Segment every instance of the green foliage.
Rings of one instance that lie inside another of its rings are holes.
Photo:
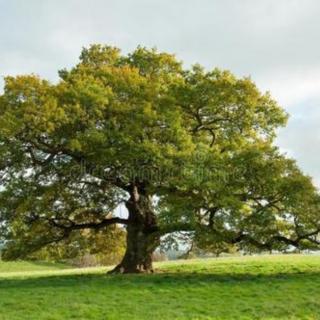
[[[53,243],[41,249],[26,256],[27,259],[38,261],[62,261],[82,267],[96,265],[113,265],[119,263],[125,252],[125,241],[126,235],[124,230],[115,226],[111,226],[104,230],[81,230],[72,233],[72,235],[67,239],[58,243]],[[28,252],[28,249],[21,245],[19,255],[16,251],[19,246],[14,242],[12,246],[8,246],[4,252],[4,259],[9,259],[16,256],[23,256],[23,252]]]
[[[157,226],[147,232],[156,232],[160,235],[178,231],[187,231],[198,240],[197,232],[205,234],[218,245],[239,243],[242,248],[250,246],[267,249],[284,249],[292,245],[307,248],[318,246],[317,236],[320,229],[318,212],[319,196],[310,179],[302,174],[293,161],[285,158],[272,144],[277,128],[286,124],[287,115],[268,94],[261,93],[250,78],[239,79],[227,71],[215,70],[207,71],[197,64],[187,71],[174,56],[140,47],[128,55],[122,55],[119,49],[107,46],[95,45],[83,50],[78,64],[70,70],[60,70],[60,80],[54,84],[32,75],[5,78],[4,94],[0,96],[0,175],[2,187],[0,193],[0,225],[4,238],[23,244],[24,250],[18,250],[16,255],[67,239],[75,229],[100,229],[115,223],[129,224],[140,219],[115,218],[114,213],[117,206],[128,201],[128,193],[132,198],[133,188],[138,194],[154,200],[153,209]]]

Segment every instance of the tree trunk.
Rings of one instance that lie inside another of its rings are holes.
[[[157,232],[156,216],[155,215],[152,206],[151,197],[147,195],[136,187],[135,186],[130,194],[130,199],[125,203],[129,213],[129,223],[127,227],[127,245],[125,254],[120,264],[108,273],[148,273],[153,272],[152,261],[152,255],[154,251],[160,243],[160,238]]]

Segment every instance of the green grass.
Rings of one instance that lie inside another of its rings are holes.
[[[26,272],[43,271],[43,272],[47,271],[60,270],[68,268],[68,266],[63,264],[56,263],[42,262],[21,261],[15,262],[1,262],[0,260],[0,276],[3,276],[5,274],[11,274],[21,272]]]
[[[158,274],[150,275],[105,275],[105,268],[75,269],[61,269],[48,265],[37,265],[32,267],[28,264],[21,263],[21,270],[16,262],[15,271],[9,272],[10,264],[0,263],[0,320],[37,319],[57,320],[76,319],[90,320],[121,319],[250,319],[320,319],[320,256],[287,255],[285,256],[271,256],[228,258],[157,263]]]

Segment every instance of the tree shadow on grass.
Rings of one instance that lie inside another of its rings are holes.
[[[320,277],[320,271],[300,271],[298,272],[279,273],[265,274],[252,274],[244,272],[235,274],[229,273],[207,273],[185,272],[145,274],[133,275],[115,275],[93,274],[65,275],[66,274],[23,278],[6,278],[0,279],[0,290],[4,289],[17,288],[73,287],[91,285],[117,287],[154,286],[159,285],[173,287],[177,287],[194,286],[217,283],[221,283],[233,285],[241,283],[246,284],[253,283],[266,284],[272,282],[285,282],[287,283],[299,281],[319,281]]]

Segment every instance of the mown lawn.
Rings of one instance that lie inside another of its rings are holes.
[[[66,265],[57,263],[37,262],[22,261],[14,262],[1,262],[0,260],[0,276],[4,277],[4,274],[10,273],[10,274],[22,272],[24,273],[29,272],[40,271],[42,272],[47,271],[60,270],[68,268],[71,268]]]
[[[157,263],[158,273],[151,275],[119,275],[113,276],[105,275],[105,268],[96,268],[76,270],[53,265],[37,266],[32,266],[39,269],[27,268],[28,264],[21,263],[21,268],[27,271],[20,270],[17,263],[14,271],[9,272],[10,264],[0,263],[0,320],[33,319],[37,320],[72,319],[94,320],[117,319],[255,319],[320,319],[320,256],[285,255],[280,256],[245,257]]]

